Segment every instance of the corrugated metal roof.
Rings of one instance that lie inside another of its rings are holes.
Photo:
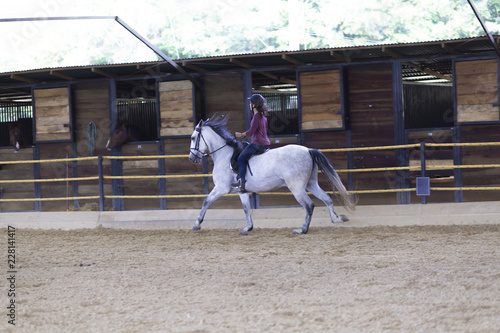
[[[444,56],[494,51],[493,47],[486,36],[422,42],[367,45],[294,51],[278,51],[258,53],[249,53],[193,58],[174,59],[174,61],[189,73],[215,72],[237,70],[244,68],[262,69],[263,70],[275,68],[291,68],[295,66],[324,65],[348,62],[362,62],[395,58],[409,59],[418,58],[426,60],[432,66],[432,59]],[[158,75],[175,74],[179,73],[171,64],[161,61],[151,62],[89,65],[81,66],[42,68],[23,71],[0,73],[0,88],[31,83],[85,80],[112,77],[124,79],[147,75]],[[440,71],[437,63],[432,70]],[[495,35],[495,40],[500,37]]]

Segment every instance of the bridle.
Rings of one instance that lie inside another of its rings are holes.
[[[195,155],[197,160],[202,158],[203,157],[207,157],[210,155],[212,155],[226,146],[227,146],[227,142],[223,145],[215,150],[211,152],[203,152],[199,149],[200,139],[201,138],[205,144],[208,150],[208,145],[203,135],[201,130],[202,124],[198,125],[195,129],[198,133],[195,144],[195,147],[190,149],[190,152],[194,155]],[[201,154],[201,157],[198,155]]]

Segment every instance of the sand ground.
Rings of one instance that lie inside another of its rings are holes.
[[[5,314],[0,322],[0,331],[9,332],[500,332],[500,225],[478,226],[377,227],[363,228],[311,228],[309,235],[292,236],[289,229],[256,229],[247,237],[238,236],[239,230],[203,230],[198,232],[163,230],[122,230],[101,228],[70,231],[17,229],[16,234],[16,328],[9,325]],[[3,307],[5,313],[8,300],[5,294]]]

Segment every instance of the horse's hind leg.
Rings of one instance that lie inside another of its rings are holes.
[[[307,194],[306,189],[296,190],[290,189],[296,199],[299,203],[306,211],[306,215],[304,223],[302,228],[293,229],[292,234],[296,235],[299,234],[305,234],[308,232],[310,223],[312,218],[313,211],[315,206],[314,204]]]
[[[239,193],[240,199],[242,203],[243,207],[246,217],[246,227],[241,230],[239,235],[242,236],[248,235],[248,231],[249,232],[253,230],[253,224],[251,214],[250,194],[248,193]]]
[[[307,190],[316,197],[325,203],[329,211],[330,216],[332,224],[333,223],[345,222],[349,221],[348,217],[344,215],[337,215],[333,207],[333,202],[330,196],[326,192],[322,190],[320,186],[318,185],[317,180],[311,180],[308,185]]]

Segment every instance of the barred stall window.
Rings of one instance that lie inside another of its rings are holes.
[[[297,92],[260,92],[263,97],[265,97],[272,112],[269,113],[268,121],[269,135],[282,135],[299,134],[298,106],[297,105]]]
[[[32,136],[33,128],[32,129],[33,119],[32,102],[26,102],[2,101],[0,104],[0,147],[6,147],[10,145],[9,138],[9,129],[8,125],[17,126],[21,129],[24,141],[23,145],[33,145],[33,134]]]
[[[141,129],[150,140],[157,140],[157,123],[156,100],[144,99],[117,99],[117,124],[121,124],[125,122],[136,126]]]

